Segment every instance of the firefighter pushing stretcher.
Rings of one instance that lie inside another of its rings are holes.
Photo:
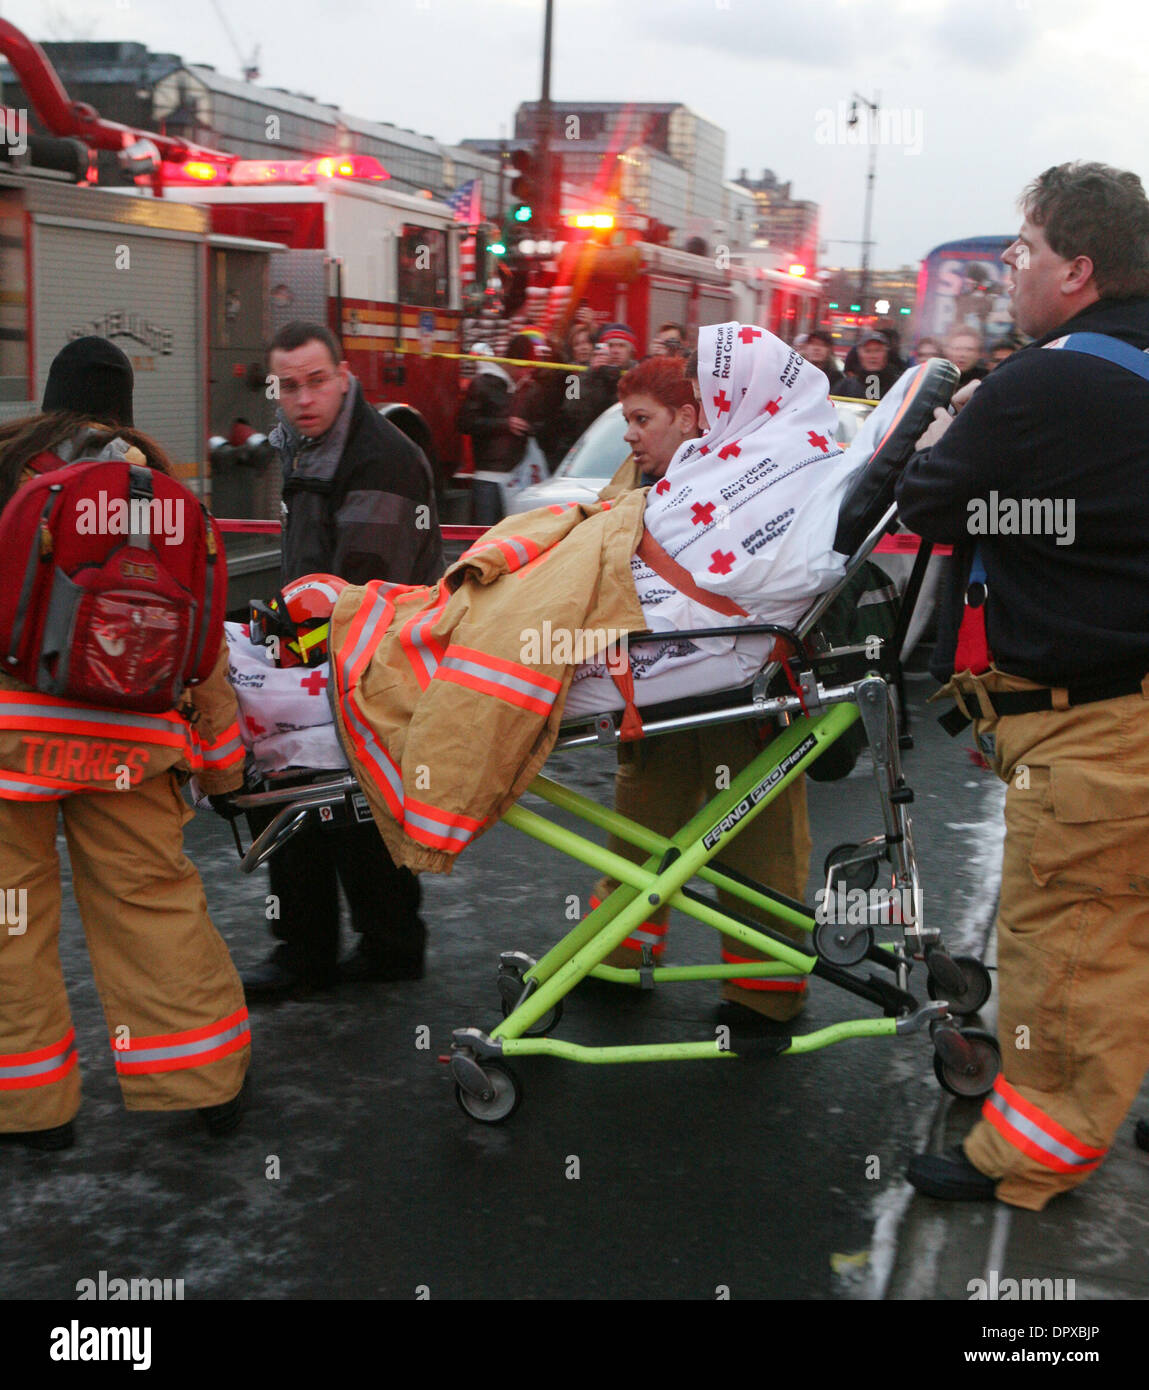
[[[59,961],[61,886],[56,841],[57,813],[62,814],[79,906],[125,1106],[134,1110],[198,1110],[211,1133],[226,1133],[240,1121],[240,1093],[250,1058],[250,1035],[242,988],[223,941],[210,921],[199,875],[182,850],[182,827],[192,814],[179,790],[192,770],[208,795],[226,794],[242,784],[243,756],[221,630],[227,578],[214,527],[196,499],[172,479],[162,449],[132,429],[132,368],[120,350],[100,338],[71,342],[52,363],[41,414],[0,429],[0,547],[5,571],[0,618],[0,888],[14,909],[0,928],[0,1136],[46,1151],[71,1146],[80,1096],[77,1048]],[[130,534],[85,534],[75,494],[90,502],[109,479],[124,478],[130,491]],[[155,500],[181,506],[179,534],[150,534],[141,518],[165,514]],[[66,547],[84,549],[88,559],[63,580]],[[31,489],[45,498],[21,544]],[[132,686],[143,678],[153,693],[139,701]]]

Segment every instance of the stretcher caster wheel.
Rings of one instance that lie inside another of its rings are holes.
[[[848,928],[832,922],[815,925],[812,933],[815,950],[821,958],[835,965],[848,966],[857,964],[865,958],[874,940],[873,929],[867,928],[850,937]]]
[[[1001,1054],[997,1040],[993,1035],[982,1030],[962,1029],[959,1036],[971,1049],[967,1060],[963,1063],[945,1061],[936,1051],[934,1058],[935,1075],[944,1089],[957,1097],[980,1099],[991,1091],[1001,1065]]]
[[[952,957],[952,963],[959,968],[964,980],[964,987],[961,991],[947,990],[936,982],[931,974],[927,981],[927,993],[931,999],[943,998],[949,1003],[951,1014],[961,1017],[977,1013],[987,1001],[993,988],[989,971],[982,962],[971,956]]]
[[[846,874],[837,876],[836,885],[845,890],[860,888],[866,891],[875,885],[878,875],[878,860],[874,858],[854,866]],[[823,872],[828,880],[832,866],[854,859],[860,846],[852,842],[845,842],[834,847],[827,853],[824,863]]]
[[[455,1091],[456,1099],[462,1110],[472,1118],[483,1123],[492,1124],[502,1123],[514,1113],[521,1101],[522,1091],[520,1084],[507,1065],[494,1061],[483,1061],[481,1068],[488,1087],[484,1094],[477,1095],[456,1082]]]
[[[562,1017],[563,1008],[561,999],[552,1008],[548,1010],[533,1024],[523,1032],[522,1037],[539,1037],[547,1035],[557,1026]],[[511,1001],[504,997],[500,1002],[504,1019],[513,1012],[519,1000]]]

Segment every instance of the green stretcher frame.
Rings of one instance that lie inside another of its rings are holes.
[[[729,916],[720,906],[684,896],[682,889],[696,875],[789,927],[811,931],[816,922],[812,910],[795,907],[708,866],[730,839],[756,817],[861,717],[857,704],[845,700],[815,717],[799,716],[669,839],[540,774],[527,789],[551,804],[650,853],[640,866],[518,804],[502,817],[512,827],[617,880],[620,885],[524,974],[523,983],[535,985],[487,1036],[503,1057],[548,1055],[578,1062],[603,1064],[738,1057],[720,1038],[699,1042],[586,1047],[554,1038],[523,1036],[589,974],[614,983],[639,986],[646,975],[652,983],[785,976],[812,973],[819,957],[760,932]],[[651,909],[666,904],[770,957],[762,963],[616,969],[601,962],[646,919]],[[895,1035],[898,1021],[893,1016],[840,1022],[794,1038],[777,1055],[806,1053],[852,1038]]]

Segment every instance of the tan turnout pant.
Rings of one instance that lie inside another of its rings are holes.
[[[165,772],[128,791],[78,794],[40,802],[0,800],[0,899],[6,910],[0,928],[0,1132],[55,1128],[74,1117],[81,1097],[76,1045],[58,952],[62,889],[55,833],[61,813],[72,867],[74,889],[108,1029],[113,1058],[127,1109],[178,1110],[222,1104],[239,1092],[250,1058],[250,1037],[242,988],[225,945],[210,921],[199,875],[182,850],[182,826],[193,814],[181,798],[175,773]]]
[[[1056,1194],[1079,1184],[1101,1163],[1139,1088],[1149,1062],[1149,677],[1139,694],[1051,711],[974,720],[977,735],[993,735],[993,768],[1007,782],[1006,829],[998,928],[999,1033],[1004,1069],[964,1147],[972,1163],[996,1179],[1001,1201],[1038,1211]],[[1037,689],[1034,683],[993,670],[981,678],[961,677],[968,713],[979,714],[978,683],[989,691]]]
[[[751,725],[738,723],[671,734],[620,746],[615,798],[615,809],[649,829],[666,836],[676,833],[718,789],[718,769],[727,768],[731,781],[760,750]],[[771,888],[800,901],[804,899],[811,846],[804,779],[798,778],[719,853],[720,860]],[[724,981],[722,996],[763,1014],[782,1020],[793,1018],[804,1006],[807,977],[799,976]],[[669,908],[662,907],[606,959],[606,964],[632,968],[639,962],[642,945],[649,945],[658,964],[665,949]],[[721,889],[718,896],[723,907],[741,912],[796,939],[806,939],[806,934],[762,913]],[[722,935],[722,959],[726,964],[768,959],[749,946]],[[609,849],[641,864],[649,855],[610,836]],[[605,898],[618,884],[606,877],[595,886],[596,901]]]

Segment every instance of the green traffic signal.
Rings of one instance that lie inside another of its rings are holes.
[[[899,309],[899,314],[904,315],[908,315],[911,313],[911,309],[907,307],[903,307]]]
[[[839,309],[839,302],[830,302],[828,306],[829,310],[835,310]]]
[[[515,208],[513,215],[514,220],[521,223],[525,223],[531,221],[533,214],[533,208],[528,204],[523,204]]]
[[[505,255],[507,248],[504,242],[496,240],[490,243],[487,248],[490,253],[497,256]]]
[[[861,308],[861,304],[850,304],[850,312],[859,312]]]

